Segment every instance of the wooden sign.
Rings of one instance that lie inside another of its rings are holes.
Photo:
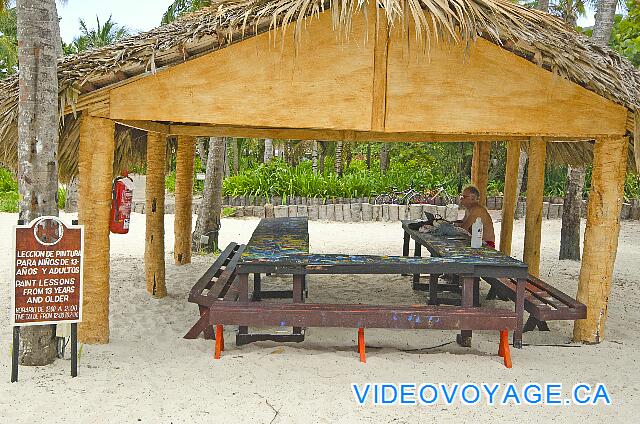
[[[15,268],[14,291],[11,314],[12,325],[17,326],[39,325],[63,323],[76,323],[82,321],[82,269],[83,247],[83,226],[68,226],[56,217],[39,217],[27,225],[19,225],[15,227]]]

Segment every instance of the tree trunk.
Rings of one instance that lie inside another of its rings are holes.
[[[206,138],[200,137],[198,139],[197,137],[196,150],[198,155],[201,161],[202,168],[206,165],[207,159],[207,154],[206,150],[205,145]]]
[[[520,197],[521,191],[524,181],[524,175],[528,158],[528,154],[525,150],[521,150],[519,161],[518,175],[517,179],[516,194],[516,211],[514,219],[519,220],[523,215],[522,210],[518,208],[518,204],[520,201]]]
[[[224,144],[223,163],[223,179],[231,176],[231,168],[229,154],[229,148],[228,143],[229,143],[231,139],[229,138],[227,142],[226,140]],[[208,159],[203,162],[203,163],[206,167],[207,161]]]
[[[560,248],[559,259],[580,260],[580,232],[582,197],[582,191],[584,184],[585,170],[581,168],[573,168],[569,167],[567,174],[567,184],[562,219],[561,239]],[[600,46],[606,46],[609,42],[614,21],[617,0],[599,0],[596,13],[592,39]],[[572,15],[566,17],[569,25],[575,25],[575,17]]]
[[[146,286],[149,294],[156,298],[163,298],[167,295],[165,280],[166,271],[165,266],[165,239],[164,218],[165,196],[166,142],[166,135],[150,132],[147,135],[147,170],[145,194],[146,194],[145,215],[146,220],[145,251],[144,261],[145,267]]]
[[[233,173],[234,175],[238,175],[239,171],[239,140],[236,138],[231,138],[230,141],[232,153],[233,167]]]
[[[576,299],[587,306],[587,318],[575,321],[573,336],[574,341],[589,343],[600,343],[604,338],[606,320],[608,312],[608,304],[620,230],[620,215],[624,193],[624,183],[627,166],[627,154],[628,137],[595,139],[593,167],[587,215],[587,222],[584,239],[584,250]]]
[[[222,205],[222,189],[225,139],[221,137],[211,137],[209,144],[209,153],[207,163],[203,197],[198,213],[195,230],[192,239],[194,244],[194,248],[203,250],[207,252],[215,252],[218,248],[218,243]],[[201,242],[202,235],[207,237],[206,242]]]
[[[488,182],[489,180],[489,170],[491,151],[491,142],[483,141],[479,141],[474,144],[471,174],[471,183],[480,191],[480,204],[486,206]]]
[[[549,11],[549,0],[538,0],[537,9],[548,13]]]
[[[78,154],[78,177],[79,181],[78,218],[80,225],[84,225],[84,242],[87,247],[84,252],[83,263],[83,320],[78,327],[78,339],[80,343],[95,344],[105,344],[109,342],[110,250],[109,226],[111,210],[113,169],[115,145],[115,123],[109,120],[90,116],[83,114],[80,123],[80,138]]]
[[[389,143],[383,143],[383,144],[380,151],[380,169],[382,173],[386,173],[389,167],[390,160],[390,156],[389,153],[390,147]]]
[[[582,193],[584,185],[585,173],[584,168],[578,168],[568,167],[566,193],[564,199],[564,205],[562,217],[561,239],[560,248],[559,259],[580,260],[580,223],[582,203]]]
[[[370,170],[371,168],[371,143],[367,143],[367,149],[366,158],[367,166],[367,170]]]
[[[191,245],[193,189],[194,175],[195,140],[192,137],[180,136],[178,138],[176,165],[175,198],[176,205],[174,221],[174,260],[176,265],[182,265],[191,263]]]
[[[58,25],[55,0],[18,0],[16,5],[18,38],[20,42],[18,46],[20,90],[18,120],[18,178],[20,198],[20,218],[28,222],[40,216],[58,216],[57,197],[58,166],[56,157],[58,148],[58,102],[57,51],[56,44],[59,38],[53,28]],[[23,327],[19,349],[20,363],[24,365],[44,365],[52,363],[56,357],[55,325]]]
[[[67,213],[73,213],[78,212],[78,193],[79,181],[77,176],[73,176],[66,188],[66,193],[65,206],[64,208]]]
[[[539,278],[540,270],[540,259],[541,243],[542,221],[543,197],[545,168],[546,152],[546,143],[541,137],[532,137],[530,144],[530,153],[527,186],[527,194],[524,245],[523,260],[528,266],[529,274]]]
[[[611,36],[618,0],[598,0],[595,16],[595,19],[592,36],[593,41],[600,46],[608,46]]]
[[[506,255],[511,256],[512,250],[512,246],[514,219],[517,201],[517,178],[520,154],[521,154],[521,142],[516,140],[507,142],[507,156],[505,170],[504,191],[501,228],[500,235],[500,251]]]
[[[353,157],[352,148],[353,143],[347,143],[343,145],[344,159],[343,170],[347,170],[349,167],[351,163]]]
[[[313,174],[317,175],[318,173],[318,141],[314,140],[312,142],[312,168]]]
[[[320,175],[324,175],[325,166],[326,150],[326,142],[322,141],[318,143],[320,144],[319,162],[319,165],[318,170]]]
[[[264,163],[268,163],[273,159],[274,153],[274,149],[273,140],[271,139],[265,139],[264,142],[265,149],[264,150]]]
[[[337,143],[336,141],[335,158],[335,171],[338,176],[338,177],[342,176],[342,155],[343,143],[342,141],[338,141]]]

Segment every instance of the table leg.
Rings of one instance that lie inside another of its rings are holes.
[[[238,274],[239,282],[239,302],[249,302],[248,276],[248,274]],[[238,334],[248,334],[248,326],[238,326]]]
[[[474,278],[472,277],[462,276],[462,287],[461,306],[464,308],[468,308],[473,307],[473,301],[474,293],[473,295]],[[461,330],[460,334],[457,337],[457,342],[460,346],[467,347],[471,347],[472,331],[470,330]]]
[[[409,233],[405,231],[404,233],[403,246],[402,255],[405,256],[409,256],[410,237]]]
[[[522,348],[523,321],[524,307],[524,303],[525,287],[527,283],[527,279],[518,279],[516,282],[516,300],[515,304],[516,320],[516,328],[513,334],[513,346],[516,348]]]
[[[417,286],[420,282],[420,274],[413,274],[412,287],[414,290],[418,290],[418,286]],[[414,256],[417,257],[421,257],[421,245],[416,239],[415,244]]]
[[[439,275],[437,274],[430,274],[429,279],[429,299],[428,304],[431,305],[438,305],[438,287]]]
[[[293,303],[304,303],[304,296],[305,278],[305,274],[293,274]],[[302,334],[302,327],[293,327],[293,333],[297,335]]]
[[[254,273],[254,284],[253,297],[253,301],[260,301],[261,299],[261,274],[259,273]]]
[[[474,278],[473,293],[473,305],[476,307],[480,307],[480,297],[479,293],[480,283],[480,278]]]

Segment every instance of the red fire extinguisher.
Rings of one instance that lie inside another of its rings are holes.
[[[128,172],[124,171],[123,176],[119,176],[114,179],[112,187],[112,201],[110,227],[110,232],[117,234],[127,234],[129,230],[133,195],[133,180],[128,176]]]

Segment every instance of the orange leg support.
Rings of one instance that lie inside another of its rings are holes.
[[[510,354],[509,339],[509,335],[508,330],[500,330],[500,340],[498,354],[499,356],[504,358],[504,365],[508,368],[512,368],[512,363]]]
[[[220,359],[221,353],[224,349],[224,345],[223,326],[221,325],[216,325],[216,329],[215,354],[215,359]]]
[[[364,332],[364,328],[359,328],[358,331],[358,350],[360,357],[360,362],[365,363],[366,363],[365,345]]]

